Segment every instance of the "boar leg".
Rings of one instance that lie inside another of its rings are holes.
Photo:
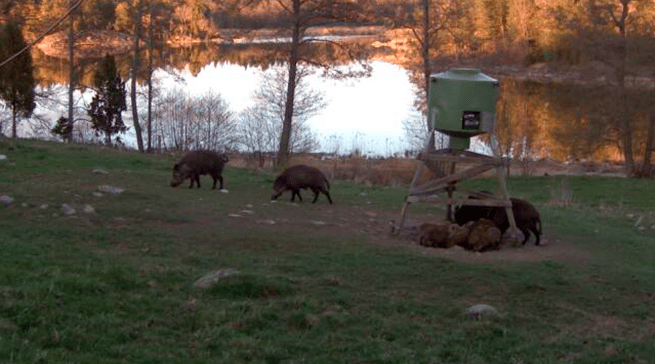
[[[329,193],[328,191],[324,191],[324,193],[326,196],[330,204],[332,204],[333,203]]]
[[[300,194],[300,190],[298,189],[293,189],[292,192],[291,202],[293,202],[295,198],[296,194],[298,196],[299,200],[299,202],[302,202],[302,196]]]

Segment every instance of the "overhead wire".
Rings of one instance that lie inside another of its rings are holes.
[[[50,33],[57,27],[75,10],[82,4],[84,0],[78,0],[78,2],[69,8],[69,10],[62,16],[51,26],[47,30],[41,34],[33,41],[22,49],[7,59],[0,63],[0,67],[2,67],[23,53],[31,48],[37,43]]]

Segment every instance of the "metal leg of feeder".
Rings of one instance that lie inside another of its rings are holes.
[[[510,206],[506,207],[505,208],[509,223],[512,230],[516,232],[517,228],[513,212],[511,205],[511,201],[509,195],[506,183],[505,175],[503,170],[504,164],[502,166],[498,166],[496,169],[501,191],[501,195],[505,200],[510,202]]]
[[[408,208],[410,203],[409,198],[409,194],[405,199],[403,207],[401,211],[401,215],[399,223],[391,233],[395,235],[399,234],[404,225]],[[416,184],[422,172],[425,165],[424,161],[420,161],[416,169],[410,185],[410,192],[412,191]],[[430,129],[430,136],[425,146],[424,151],[429,152],[434,144],[435,137],[434,134],[435,134],[434,129]]]
[[[446,217],[446,221],[448,221],[452,222],[453,220],[452,209],[452,205],[451,204],[447,204]],[[449,201],[453,196],[453,192],[455,188],[456,183],[452,183],[447,189]],[[452,162],[450,170],[450,175],[454,175],[456,168],[456,162]]]
[[[411,203],[409,200],[409,194],[405,199],[405,201],[401,213],[399,224],[395,229],[393,233],[396,235],[400,232],[404,225],[408,208]],[[414,174],[412,181],[410,185],[410,191],[413,189],[416,183],[422,172],[424,165],[425,164],[421,161],[417,167]]]

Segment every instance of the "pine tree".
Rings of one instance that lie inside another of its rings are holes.
[[[127,128],[124,124],[122,118],[122,111],[126,111],[126,96],[125,83],[121,78],[117,71],[114,56],[106,55],[101,62],[94,76],[94,85],[96,89],[96,93],[92,100],[88,113],[91,118],[92,127],[96,130],[96,135],[103,133],[105,137],[105,144],[111,145],[111,135],[125,132]]]
[[[16,138],[17,134],[17,125],[19,117],[29,117],[35,107],[35,80],[33,74],[32,58],[29,52],[25,51],[6,64],[0,67],[0,97],[12,111],[12,138]],[[9,23],[4,26],[0,32],[0,61],[4,61],[15,55],[26,47],[26,43],[20,30],[14,23]]]

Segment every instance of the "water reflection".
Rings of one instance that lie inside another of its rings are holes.
[[[622,118],[626,116],[633,129],[633,146],[636,158],[641,159],[647,137],[649,114],[655,113],[655,90],[628,90],[624,98],[618,96],[615,87],[606,87],[533,82],[501,78],[496,129],[497,146],[503,153],[516,159],[597,160],[622,159],[622,140],[619,126]],[[328,92],[329,109],[311,121],[311,125],[321,137],[321,151],[347,153],[356,150],[386,155],[414,148],[405,138],[403,120],[414,118],[422,122],[413,109],[414,88],[406,71],[402,67],[376,61],[370,78],[355,80],[326,80],[319,77],[311,77],[310,86]],[[202,44],[191,47],[160,49],[155,56],[155,63],[163,90],[179,87],[189,92],[210,89],[220,93],[235,113],[247,107],[260,75],[273,65],[282,64],[284,59],[278,45],[269,41],[265,43],[231,44]],[[67,61],[48,57],[36,50],[33,54],[38,78],[43,86],[65,85],[67,81]],[[336,63],[342,62],[344,58],[325,45],[317,45],[309,51],[319,55],[322,61]],[[94,61],[85,60],[79,63],[79,85],[89,84],[95,67]],[[126,55],[118,58],[120,71],[126,78],[129,73],[129,59]],[[65,107],[65,102],[60,105],[50,105],[53,123],[61,114],[58,108]],[[171,74],[176,74],[186,81],[186,85],[165,81],[174,78]],[[363,42],[353,48],[365,55],[368,42]],[[385,52],[389,50],[375,48],[374,52]]]

